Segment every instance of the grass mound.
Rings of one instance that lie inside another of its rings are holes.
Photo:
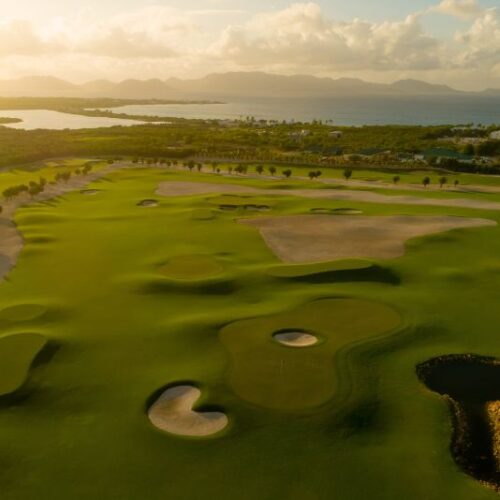
[[[210,278],[219,275],[224,271],[224,267],[215,259],[208,255],[185,255],[175,257],[171,259],[166,263],[159,267],[159,272],[163,275],[169,278],[183,280],[196,280]]]
[[[320,300],[303,305],[293,310],[274,315],[238,321],[223,328],[220,333],[220,339],[229,352],[232,360],[229,381],[237,395],[247,401],[265,407],[278,410],[300,410],[319,406],[327,402],[333,397],[336,387],[336,377],[333,359],[338,350],[349,344],[390,332],[399,326],[401,319],[398,313],[384,304],[358,299],[337,298]],[[285,349],[273,340],[273,334],[280,331],[313,332],[325,341],[312,349]]]
[[[0,396],[4,396],[13,392],[23,385],[26,379],[31,365],[33,361],[47,343],[47,341],[42,335],[31,333],[23,333],[0,337]]]
[[[12,322],[17,322],[30,321],[38,318],[44,315],[47,311],[47,307],[37,304],[23,304],[19,305],[13,306],[4,309],[0,311],[0,320],[6,320]]]
[[[192,219],[201,221],[212,220],[215,218],[215,214],[212,210],[208,209],[198,209],[192,211],[191,216]]]
[[[268,274],[274,277],[285,278],[298,278],[306,276],[339,271],[348,271],[366,269],[373,267],[373,263],[367,260],[355,259],[347,259],[333,262],[313,264],[282,265],[274,267],[268,270]]]

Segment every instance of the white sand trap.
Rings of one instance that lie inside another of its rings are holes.
[[[389,259],[404,256],[406,240],[459,228],[470,228],[498,225],[495,221],[477,218],[467,218],[448,216],[358,216],[327,217],[320,215],[301,215],[297,216],[272,217],[249,219],[242,219],[238,222],[258,228],[267,245],[285,263],[300,263],[321,262],[352,258],[367,259]]]
[[[159,204],[157,200],[151,199],[147,199],[139,202],[137,205],[141,207],[157,207]]]
[[[197,412],[192,410],[193,406],[201,395],[201,391],[196,387],[188,385],[183,385],[169,388],[165,391],[151,407],[148,412],[149,418],[153,425],[159,429],[172,434],[183,436],[190,436],[203,437],[212,435],[217,433],[224,429],[228,424],[228,418],[224,413],[218,412]]]
[[[312,346],[318,343],[318,338],[311,334],[303,332],[298,331],[294,332],[290,331],[288,332],[282,332],[274,334],[273,337],[277,342],[283,345],[291,347],[302,348]]]
[[[168,181],[160,184],[156,192],[160,195],[167,196],[190,196],[206,194],[243,193],[264,196],[270,195],[285,196],[296,196],[315,199],[326,199],[345,202],[359,202],[400,205],[413,205],[436,206],[461,207],[474,209],[495,210],[500,210],[500,202],[461,198],[430,198],[406,195],[385,195],[369,191],[342,189],[296,189],[292,190],[274,189],[259,189],[242,185],[195,182],[184,182]]]

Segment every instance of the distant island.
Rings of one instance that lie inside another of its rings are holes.
[[[412,79],[400,80],[390,84],[375,83],[353,78],[320,78],[308,75],[280,75],[261,72],[230,72],[210,74],[200,79],[188,79],[170,78],[165,80],[155,79],[146,80],[130,79],[119,82],[104,80],[96,80],[81,84],[77,84],[50,76],[36,76],[0,81],[0,96],[11,97],[70,97],[93,98],[134,99],[159,99],[163,101],[210,103],[214,99],[229,97],[319,97],[352,96],[455,96],[466,95],[500,97],[500,89],[488,89],[478,92],[469,92],[458,90],[446,85],[440,85]]]

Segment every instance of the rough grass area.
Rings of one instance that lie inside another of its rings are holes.
[[[185,255],[171,258],[164,264],[158,267],[159,272],[167,277],[185,280],[193,280],[207,278],[221,274],[224,270],[224,268],[217,260],[210,256],[206,255]]]
[[[35,357],[42,349],[45,345],[47,341],[42,335],[29,333],[20,333],[0,337],[0,396],[8,395],[21,387],[28,376],[29,369]]]

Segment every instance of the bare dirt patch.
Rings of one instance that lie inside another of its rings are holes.
[[[201,412],[193,411],[193,406],[201,395],[201,391],[196,387],[189,385],[179,385],[166,390],[149,409],[148,416],[153,425],[159,429],[172,434],[184,436],[206,437],[217,433],[223,430],[228,424],[228,418],[223,412]]]
[[[321,215],[301,215],[297,216],[272,217],[249,219],[242,219],[238,222],[257,228],[269,247],[283,262],[294,263],[319,262],[353,258],[366,259],[390,259],[404,255],[406,241],[413,238],[461,228],[470,228],[496,225],[495,221],[485,219],[444,216],[357,216],[325,217]]]

